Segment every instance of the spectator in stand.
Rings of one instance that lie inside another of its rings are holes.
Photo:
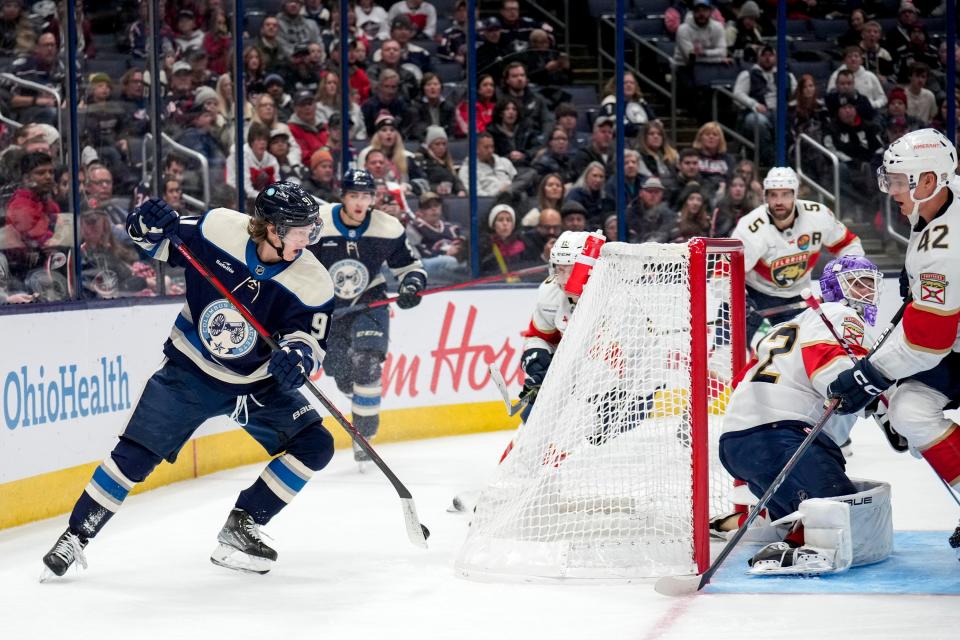
[[[262,190],[268,185],[279,180],[280,174],[280,168],[277,160],[267,149],[270,137],[270,131],[264,125],[257,123],[252,123],[248,130],[246,143],[243,147],[244,161],[243,192],[246,199],[246,211],[253,211],[253,202]],[[226,184],[237,189],[236,166],[236,161],[233,148],[226,165]]]
[[[679,152],[677,165],[676,180],[671,190],[669,203],[671,208],[675,211],[679,209],[680,203],[678,202],[680,193],[688,184],[695,182],[699,185],[702,178],[700,172],[700,154],[696,149],[690,148],[684,148]]]
[[[277,41],[282,58],[289,58],[293,55],[294,49],[299,43],[319,42],[321,33],[318,25],[314,20],[306,19],[303,15],[303,0],[284,0],[282,7],[282,12],[276,16],[279,27]]]
[[[619,222],[617,214],[611,214],[603,222],[602,230],[607,242],[623,241],[626,242],[636,242],[635,238],[632,237],[632,231],[628,229],[628,238],[622,240],[619,236]]]
[[[293,137],[287,124],[279,120],[275,103],[272,97],[268,94],[262,94],[257,99],[254,114],[250,122],[258,122],[264,125],[269,133],[277,128],[282,130],[289,134],[291,138],[290,143],[290,152],[289,159],[292,166],[298,166],[302,164],[302,151],[299,145]]]
[[[927,87],[937,96],[938,101],[946,96],[946,73],[948,50],[948,43],[944,39],[938,48],[938,66],[930,70],[928,78]],[[955,51],[956,60],[960,64],[960,47],[957,47]]]
[[[340,77],[336,72],[326,71],[323,76],[316,98],[318,115],[328,126],[329,131],[332,118],[340,113]],[[351,90],[350,111],[350,138],[354,140],[367,140],[367,133],[364,118],[360,105],[356,101],[357,94]]]
[[[121,46],[135,58],[146,58],[146,46],[150,29],[148,21],[149,4],[144,0],[139,0],[137,5],[138,17],[127,29]],[[160,27],[160,39],[161,45],[160,50],[163,55],[174,52],[175,48],[173,43],[174,33],[170,25],[162,21]],[[164,4],[160,3],[161,17],[164,10]]]
[[[305,167],[299,165],[293,166],[290,161],[290,134],[286,131],[279,128],[270,131],[270,136],[268,144],[268,152],[276,159],[280,169],[279,173],[278,180],[283,181],[290,181],[298,184],[302,182],[301,178],[306,171]]]
[[[683,190],[678,198],[679,208],[677,215],[677,225],[673,235],[672,242],[679,243],[684,243],[695,237],[710,237],[712,218],[707,199],[698,183],[690,183]]]
[[[403,127],[404,137],[411,140],[423,141],[428,126],[439,126],[450,136],[454,135],[456,128],[454,107],[448,103],[442,94],[442,84],[438,76],[429,72],[423,75],[420,84],[420,91],[421,97],[413,102],[405,115]]]
[[[173,64],[170,76],[169,91],[162,99],[164,103],[163,107],[165,116],[164,129],[169,133],[175,134],[183,129],[188,123],[188,110],[193,106],[194,90],[190,64],[184,61],[178,61]]]
[[[541,95],[530,88],[525,68],[523,63],[514,61],[506,65],[503,72],[503,85],[500,97],[507,97],[515,99],[521,107],[521,115],[526,124],[531,130],[540,132],[549,130],[553,123],[553,115],[550,111],[546,101]]]
[[[544,262],[541,258],[545,248],[561,234],[563,230],[561,215],[558,210],[546,208],[542,210],[536,226],[523,232],[521,238],[525,246],[524,255],[525,259],[531,263]]]
[[[731,179],[727,191],[720,200],[713,214],[711,237],[729,237],[737,222],[742,216],[750,212],[757,207],[759,202],[748,188],[748,184],[741,175],[736,175]]]
[[[734,59],[740,59],[747,63],[756,61],[764,44],[763,36],[759,24],[761,13],[760,6],[753,0],[747,0],[741,7],[736,21],[727,23],[725,31],[727,50]]]
[[[680,25],[693,18],[690,12],[690,0],[673,0],[672,4],[664,11],[664,28],[671,38],[675,38]],[[725,19],[722,13],[714,7],[710,17],[721,24],[725,24]]]
[[[390,21],[386,10],[377,4],[375,0],[360,0],[354,8],[357,26],[367,37],[373,39],[386,40],[389,36],[389,25]]]
[[[925,29],[922,24],[917,23],[910,28],[910,41],[899,49],[897,53],[897,81],[902,84],[909,84],[912,67],[919,63],[925,64],[930,69],[939,69],[940,61],[938,51],[934,46],[928,43]]]
[[[492,208],[488,215],[488,233],[483,236],[480,243],[481,259],[481,274],[506,273],[519,269],[522,265],[526,246],[517,233],[516,226],[516,214],[512,207],[506,204],[498,204]],[[492,154],[492,139],[489,146]]]
[[[518,167],[528,166],[532,155],[538,147],[539,140],[537,135],[527,127],[520,117],[520,107],[514,99],[508,98],[500,98],[494,110],[492,124],[486,129],[493,136],[496,154],[507,158]]]
[[[398,15],[409,17],[415,28],[414,38],[433,39],[436,34],[437,13],[435,7],[429,2],[422,0],[400,0],[391,6],[387,18],[392,22]]]
[[[645,124],[654,119],[654,114],[645,99],[633,74],[627,70],[623,77],[624,96],[626,101],[624,121],[625,126],[624,135],[629,138],[634,138]],[[616,78],[611,76],[604,88],[604,97],[601,104],[601,112],[615,121],[616,107]]]
[[[294,114],[287,122],[290,132],[301,149],[301,158],[311,158],[316,151],[326,146],[328,135],[322,119],[318,116],[314,94],[308,91],[300,91],[294,100]]]
[[[569,148],[569,140],[567,132],[561,127],[557,126],[550,133],[546,145],[535,154],[532,165],[542,180],[546,176],[553,174],[558,175],[562,183],[573,183],[579,175],[573,170],[572,159],[568,152]]]
[[[37,36],[26,12],[24,12],[20,0],[3,0],[0,4],[0,55],[6,56],[23,55],[34,49]]]
[[[741,107],[737,128],[743,136],[750,140],[758,139],[761,162],[766,165],[773,165],[775,160],[774,132],[776,121],[777,92],[776,61],[776,52],[771,45],[763,45],[759,50],[756,63],[748,70],[741,71],[738,75],[734,87],[734,97]],[[791,96],[796,89],[796,80],[792,73],[788,73],[788,91]]]
[[[281,62],[284,57],[281,50],[279,38],[280,28],[280,22],[276,16],[267,16],[261,24],[260,32],[258,37],[253,44],[254,48],[258,49],[262,58],[264,73],[271,72],[277,64]]]
[[[503,64],[506,57],[514,53],[506,39],[504,39],[500,21],[497,17],[493,16],[484,20],[479,29],[479,37],[480,43],[476,50],[478,74],[487,72],[496,78],[502,77],[503,71]]]
[[[692,19],[686,18],[676,31],[676,44],[674,60],[679,67],[691,67],[694,62],[721,63],[729,61],[723,24],[718,20],[712,18],[713,9],[710,0],[693,0]]]
[[[182,53],[192,49],[200,49],[203,45],[204,33],[201,29],[197,28],[196,16],[193,10],[184,8],[179,10],[177,14],[176,33],[174,39],[175,46],[178,52]]]
[[[56,90],[63,96],[63,83],[66,73],[64,66],[59,57],[56,35],[48,32],[40,35],[31,54],[22,56],[14,60],[9,69],[10,73],[21,79],[30,81]],[[20,122],[32,122],[56,125],[58,121],[58,113],[59,105],[51,94],[19,85],[13,87],[9,104],[14,111],[15,119]]]
[[[897,61],[898,50],[910,42],[910,29],[918,20],[918,12],[914,4],[909,0],[905,0],[900,4],[897,24],[887,33],[884,42],[884,47],[893,55],[895,64]]]
[[[893,58],[888,50],[881,46],[882,28],[878,22],[871,20],[863,25],[862,34],[862,39],[859,44],[864,60],[864,68],[876,75],[885,87],[892,80],[894,72]]]
[[[422,179],[423,175],[414,160],[413,154],[405,149],[404,142],[398,130],[398,122],[389,112],[383,111],[376,119],[374,133],[371,138],[369,146],[361,152],[358,161],[362,164],[368,149],[377,149],[383,151],[387,160],[388,170],[388,180],[394,182],[402,184],[406,192],[419,191],[413,187],[413,181]]]
[[[421,74],[432,70],[432,62],[429,52],[411,41],[416,33],[416,27],[410,17],[405,15],[399,15],[391,20],[391,28],[390,37],[399,42],[403,51],[402,56],[403,61],[412,65],[411,69],[415,74],[418,69]],[[374,54],[373,61],[379,61],[379,51]],[[421,79],[418,74],[417,80]]]
[[[5,244],[10,245],[4,249],[12,270],[17,271],[26,266],[28,261],[25,255],[19,255],[42,249],[53,236],[60,210],[53,197],[55,187],[53,162],[49,155],[41,152],[30,152],[22,156],[20,163],[21,186],[15,190],[6,207],[6,226],[18,234],[13,238],[7,237]],[[18,250],[22,245],[23,251]]]
[[[624,149],[624,169],[625,203],[627,208],[631,207],[638,198],[642,187],[648,177],[639,174],[640,160],[640,154],[635,149]],[[607,179],[605,187],[605,194],[616,207],[617,200],[617,176],[616,172]]]
[[[835,88],[838,75],[842,70],[848,70],[853,74],[856,91],[868,99],[873,109],[882,109],[886,103],[886,94],[882,84],[877,76],[863,67],[863,55],[861,49],[857,46],[847,48],[844,52],[844,62],[830,77],[827,87],[828,92]]]
[[[194,89],[203,86],[214,87],[218,78],[209,68],[209,60],[205,51],[201,48],[196,48],[185,51],[183,55],[184,60],[190,64],[193,84]]]
[[[475,106],[476,118],[476,131],[480,133],[485,131],[492,120],[493,110],[496,104],[496,86],[492,75],[482,73],[479,77],[477,92],[477,102]],[[458,105],[456,113],[456,125],[457,135],[462,137],[467,135],[468,104],[465,97]]]
[[[84,198],[82,205],[82,210],[95,209],[102,209],[107,213],[118,236],[129,242],[125,233],[125,224],[128,211],[126,197],[114,197],[114,179],[109,169],[104,165],[95,162],[88,165],[85,170],[82,186]]]
[[[587,228],[587,212],[583,205],[573,199],[562,204],[560,211],[562,221],[563,231],[585,231]]]
[[[875,176],[875,169],[879,164],[885,145],[879,125],[862,119],[858,113],[856,103],[841,95],[837,112],[831,120],[824,138],[824,146],[837,155],[840,160],[841,180],[845,193],[852,196],[851,201],[856,202],[868,197],[867,206],[871,206],[869,195],[874,192]]]
[[[856,46],[863,40],[863,29],[868,19],[866,14],[863,9],[857,8],[850,13],[848,20],[849,27],[847,31],[839,37],[837,41],[838,45],[842,50],[852,46]]]
[[[399,75],[394,71],[387,69],[382,72],[375,93],[361,106],[368,135],[374,135],[376,122],[382,112],[387,111],[398,121],[404,117],[408,107],[406,101],[399,95],[400,79]]]
[[[149,131],[149,116],[147,112],[147,101],[144,89],[144,74],[142,70],[135,68],[131,68],[125,72],[121,79],[121,92],[118,99],[123,113],[122,119],[125,136],[141,138]]]
[[[367,66],[367,75],[373,83],[379,82],[382,72],[387,69],[395,71],[400,77],[400,94],[406,101],[414,101],[420,94],[420,83],[417,75],[410,70],[410,65],[405,65],[402,60],[402,49],[399,42],[388,38],[382,45],[379,51],[380,57],[379,61]]]
[[[616,203],[605,194],[606,171],[602,162],[590,162],[566,197],[566,201],[576,201],[583,205],[587,212],[588,221],[591,227],[600,227],[607,214],[616,211]]]
[[[183,200],[183,190],[180,181],[174,177],[165,175],[161,177],[162,191],[162,197],[175,211],[182,212],[185,208],[185,204]]]
[[[456,173],[453,160],[449,152],[447,132],[441,127],[432,124],[426,130],[423,144],[415,159],[424,178],[427,182],[430,190],[442,196],[454,195],[458,197],[466,196],[466,190]]]
[[[187,112],[188,126],[178,138],[178,142],[182,145],[201,154],[207,158],[209,172],[212,179],[217,180],[223,175],[225,159],[224,154],[212,132],[214,115],[200,104],[193,104]]]
[[[112,99],[112,80],[107,73],[95,73],[90,76],[85,103],[80,104],[80,112],[84,114],[85,127],[81,134],[81,141],[105,164],[109,167],[120,183],[128,183],[129,176],[127,152],[129,144],[124,136],[125,123],[123,119],[124,108],[122,103]]]
[[[562,177],[558,174],[546,174],[540,181],[537,190],[535,206],[529,209],[522,219],[522,227],[532,227],[538,224],[541,211],[547,209],[562,210],[566,193],[566,188]]]
[[[614,158],[613,147],[613,118],[603,115],[599,115],[594,122],[590,145],[582,148],[575,153],[572,163],[572,167],[579,177],[582,173],[591,162],[598,162],[606,168],[611,167]]]
[[[674,173],[679,158],[676,149],[667,141],[664,126],[659,120],[653,120],[645,125],[636,138],[636,146],[639,153],[641,162],[639,168],[640,174],[646,177],[654,176],[659,177],[663,185],[672,185],[674,181]]]
[[[628,226],[631,231],[632,241],[639,242],[652,242],[663,243],[670,242],[676,225],[676,215],[664,201],[665,190],[662,182],[657,176],[651,176],[645,181],[638,199],[634,204],[632,208],[628,208]]]
[[[836,84],[833,89],[828,91],[825,102],[828,112],[834,113],[839,105],[839,96],[845,96],[847,100],[856,103],[858,112],[865,120],[874,120],[876,113],[871,101],[857,91],[854,74],[845,68],[838,72],[836,79]]]
[[[579,115],[576,106],[571,103],[565,102],[558,104],[554,112],[556,126],[563,128],[567,134],[568,142],[568,152],[572,153],[584,147],[589,143],[589,139],[587,135],[577,129]]]
[[[513,180],[517,176],[517,171],[513,164],[507,159],[496,155],[494,149],[494,141],[492,136],[489,132],[478,133],[476,146],[477,152],[477,195],[482,197],[493,196],[509,191]],[[469,163],[464,162],[460,167],[459,176],[461,183],[469,190]]]
[[[310,160],[310,173],[301,183],[304,189],[309,193],[329,203],[340,201],[339,187],[335,175],[333,156],[328,150],[322,149],[314,152]]]
[[[380,149],[367,149],[363,159],[363,163],[364,169],[368,171],[377,182],[385,182],[391,177],[388,173],[389,169],[386,156]]]
[[[316,24],[321,33],[330,26],[331,13],[324,5],[324,0],[305,0],[303,15],[305,19],[312,21]]]
[[[147,288],[147,281],[133,269],[139,255],[133,247],[121,244],[117,241],[106,213],[98,208],[81,213],[79,220],[81,271],[81,281],[85,297],[90,298],[108,299],[138,294]]]
[[[322,48],[318,43],[300,43],[295,46],[289,63],[279,66],[278,71],[285,81],[285,87],[290,88],[293,93],[302,91],[317,92],[324,70]]]
[[[284,79],[279,73],[272,73],[266,76],[264,84],[266,91],[273,99],[274,105],[277,111],[277,116],[282,122],[287,120],[293,115],[293,100],[291,95],[286,92],[286,84]]]
[[[700,183],[703,195],[708,199],[708,206],[712,206],[714,199],[723,195],[725,191],[727,181],[732,177],[735,164],[733,156],[727,152],[727,144],[722,130],[718,122],[708,122],[700,127],[696,135],[692,147],[699,152],[699,161]]]
[[[744,180],[748,194],[751,194],[753,199],[759,202],[764,200],[764,192],[763,188],[756,165],[750,159],[741,159],[737,164],[734,171],[734,177],[739,177]]]
[[[342,159],[343,149],[345,144],[351,158],[356,158],[356,151],[350,144],[349,139],[345,143],[341,134],[341,124],[342,120],[340,112],[334,112],[328,121],[328,142],[327,149],[334,158],[334,166],[339,176],[339,169],[342,165]]]
[[[467,3],[466,0],[456,0],[453,13],[452,24],[444,30],[439,39],[438,53],[442,56],[455,61],[466,67]],[[482,27],[482,23],[477,23],[478,32]],[[482,40],[478,35],[478,40]]]
[[[438,193],[426,192],[420,198],[415,217],[406,227],[407,240],[419,254],[430,281],[436,284],[448,284],[462,279],[466,274],[466,261],[469,247],[458,226],[443,219],[442,201]]]
[[[924,125],[928,125],[936,116],[938,112],[936,99],[934,95],[926,86],[929,69],[924,63],[916,62],[910,69],[909,83],[906,88],[907,106],[907,113],[921,121]]]
[[[885,111],[881,116],[878,122],[883,130],[887,131],[903,129],[903,133],[923,128],[926,124],[917,118],[909,114],[907,109],[908,101],[907,93],[902,87],[895,87],[888,93],[888,103]],[[894,142],[888,138],[888,143]]]
[[[550,35],[544,29],[535,29],[530,32],[529,44],[523,53],[523,61],[529,72],[529,80],[536,85],[543,87],[554,87],[570,84],[573,79],[569,58],[566,54],[555,49]]]
[[[827,113],[824,101],[818,95],[816,81],[811,74],[803,74],[799,80],[795,99],[788,112],[788,122],[789,138],[791,146],[802,134],[808,135],[819,142],[822,138],[827,119]],[[842,75],[838,75],[838,85],[844,82]],[[851,86],[853,83],[852,74],[847,76]]]
[[[244,72],[244,79],[248,96],[251,91],[250,86],[256,83],[262,83],[265,78],[265,68],[263,54],[256,46],[250,46],[245,49],[243,54]]]
[[[208,57],[208,65],[210,70],[219,76],[228,72],[228,61],[232,43],[228,20],[225,11],[221,8],[214,8],[211,13],[211,24],[209,30],[205,33],[202,46]]]
[[[528,17],[521,16],[519,0],[502,0],[499,15],[499,22],[504,32],[502,38],[511,51],[522,51],[529,40],[530,33],[536,28],[552,34],[552,27],[545,23],[538,22]]]

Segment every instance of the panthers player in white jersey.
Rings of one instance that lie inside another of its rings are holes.
[[[892,144],[885,152],[878,176],[880,190],[894,198],[912,226],[905,262],[909,292],[901,321],[869,358],[862,359],[855,368],[840,375],[830,387],[830,395],[841,400],[838,413],[853,413],[863,408],[897,380],[897,389],[890,394],[888,416],[892,427],[906,438],[911,448],[919,452],[945,481],[955,489],[960,488],[960,426],[944,416],[944,410],[956,408],[960,402],[960,342],[957,335],[960,322],[960,187],[956,179],[957,151],[943,134],[933,129],[922,129],[905,135]],[[960,530],[959,526],[949,542],[960,552]]]
[[[854,366],[851,359],[814,310],[809,309],[787,322],[778,325],[759,342],[756,355],[741,376],[727,406],[720,443],[720,462],[734,478],[745,482],[753,494],[761,497],[822,415],[828,386],[837,374]],[[847,438],[856,418],[852,416],[834,416],[766,505],[771,521],[795,513],[805,499],[853,495],[859,491],[845,474],[845,460],[840,448]],[[865,323],[874,324],[882,274],[867,258],[845,255],[827,264],[820,281],[824,297],[822,310],[856,357],[864,357],[868,351]],[[834,550],[804,546],[803,528],[796,528],[783,541],[767,546],[750,561],[755,571],[794,572],[804,569],[830,570],[836,560]],[[722,530],[740,525],[731,517]]]
[[[823,249],[835,255],[864,255],[859,238],[834,216],[833,212],[823,204],[796,198],[800,179],[791,167],[774,167],[768,173],[763,183],[766,202],[741,218],[731,236],[744,244],[744,264],[747,299],[747,340],[751,344],[764,319],[758,312],[774,307],[803,302],[799,292],[810,285],[811,273]],[[789,310],[767,317],[770,326],[775,325],[795,315],[796,311]]]

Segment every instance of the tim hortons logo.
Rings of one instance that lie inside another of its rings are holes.
[[[791,286],[806,274],[809,254],[806,252],[775,259],[771,264],[770,270],[772,279],[776,285],[782,288],[786,288]]]
[[[948,284],[944,275],[937,273],[920,273],[921,301],[945,305],[945,289]]]

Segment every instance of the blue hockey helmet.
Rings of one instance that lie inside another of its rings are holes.
[[[313,244],[319,239],[322,229],[317,201],[298,185],[290,182],[276,182],[269,185],[259,193],[256,199],[253,217],[275,225],[277,235],[283,240],[291,228],[312,227],[309,233],[308,244]]]
[[[376,193],[376,184],[372,175],[367,171],[363,169],[351,169],[346,172],[341,181],[341,192]]]
[[[819,282],[824,302],[846,302],[849,306],[857,310],[870,325],[874,325],[876,321],[878,303],[883,280],[882,273],[870,260],[863,256],[845,255],[832,260],[825,266]]]

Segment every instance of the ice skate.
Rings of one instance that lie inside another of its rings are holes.
[[[353,442],[353,448],[354,460],[357,462],[359,471],[362,473],[366,472],[371,463],[371,460],[367,453],[359,446],[357,442]],[[367,438],[368,444],[372,439]]]
[[[263,542],[259,526],[247,512],[239,509],[233,509],[218,536],[219,545],[210,556],[211,562],[218,566],[249,573],[266,574],[272,567],[278,556],[277,552]]]
[[[780,541],[765,546],[748,561],[750,567],[749,574],[816,574],[834,571],[835,567],[834,559],[835,551],[805,546],[798,546],[785,541]]]
[[[55,544],[43,558],[44,568],[39,581],[44,582],[54,577],[62,577],[74,562],[78,563],[80,567],[86,569],[87,565],[83,551],[89,540],[73,533],[68,528],[59,538]]]
[[[960,526],[959,524],[949,539],[949,544],[955,551],[957,555],[958,561],[960,561]]]

